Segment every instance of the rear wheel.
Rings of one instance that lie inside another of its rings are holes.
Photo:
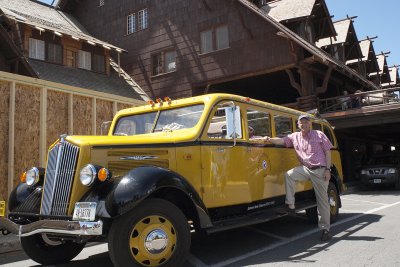
[[[63,242],[59,241],[53,241],[48,238],[46,234],[37,234],[31,236],[21,237],[21,245],[26,254],[34,261],[44,265],[51,265],[69,262],[71,260],[77,256],[81,252],[85,246],[85,243],[76,243],[72,241],[67,241]]]
[[[339,195],[335,185],[331,182],[330,182],[328,186],[328,199],[330,207],[330,222],[332,223],[337,221],[339,214]]]
[[[124,215],[114,221],[109,234],[109,246],[110,258],[115,266],[172,266],[176,267],[181,266],[185,263],[190,248],[191,238],[189,225],[185,216],[176,206],[169,202],[161,199],[149,199],[144,201],[138,207]]]
[[[339,214],[339,196],[335,185],[331,182],[330,182],[328,186],[328,191],[327,189],[328,196],[328,200],[330,207],[330,222],[332,223],[336,221],[337,221]],[[306,209],[306,214],[308,218],[311,223],[318,223],[318,214],[317,207],[311,207],[313,208]]]

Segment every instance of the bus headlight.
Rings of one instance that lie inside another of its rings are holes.
[[[88,164],[82,168],[80,172],[80,180],[82,184],[86,186],[90,186],[95,180],[97,175],[97,171],[95,167],[91,164]]]
[[[40,172],[39,174],[39,169],[35,167],[33,167],[26,171],[25,181],[26,180],[26,185],[32,186],[38,183],[39,182]]]

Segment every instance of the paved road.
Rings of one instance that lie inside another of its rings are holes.
[[[294,264],[298,266],[308,265],[323,266],[400,266],[400,259],[395,255],[398,255],[398,240],[400,240],[400,191],[378,190],[373,192],[356,192],[342,196],[343,207],[341,211],[340,220],[332,226],[333,239],[327,243],[319,241],[320,233],[316,226],[309,223],[303,214],[293,217],[288,217],[259,225],[237,229],[231,231],[215,234],[201,239],[193,238],[191,253],[187,266],[285,266]],[[72,262],[61,266],[89,266],[104,267],[112,265],[107,253],[107,245],[90,245]],[[4,255],[0,255],[0,265],[11,266],[39,266],[28,258],[21,252]]]

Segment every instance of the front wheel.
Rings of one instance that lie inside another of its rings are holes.
[[[328,186],[327,192],[328,194],[328,200],[330,207],[330,222],[332,223],[337,221],[339,214],[339,195],[335,185],[331,182],[330,182]],[[317,207],[311,207],[313,208],[306,209],[306,214],[308,218],[311,223],[318,223],[318,214]]]
[[[181,266],[185,263],[190,247],[191,240],[189,224],[186,217],[176,206],[169,202],[161,199],[148,199],[139,204],[139,206],[131,211],[115,220],[112,225],[109,235],[109,249],[110,257],[114,265],[118,267],[129,266],[171,266],[176,267]]]
[[[37,234],[31,236],[21,237],[21,245],[25,253],[33,260],[38,263],[45,265],[52,265],[56,264],[67,263],[78,255],[83,249],[85,247],[85,243],[76,243],[72,241],[67,241],[63,242],[59,241],[54,241],[50,240],[48,236],[44,234]]]

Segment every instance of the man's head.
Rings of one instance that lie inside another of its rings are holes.
[[[309,115],[307,114],[303,114],[298,117],[298,126],[301,131],[306,133],[310,131],[311,127],[311,119]]]

